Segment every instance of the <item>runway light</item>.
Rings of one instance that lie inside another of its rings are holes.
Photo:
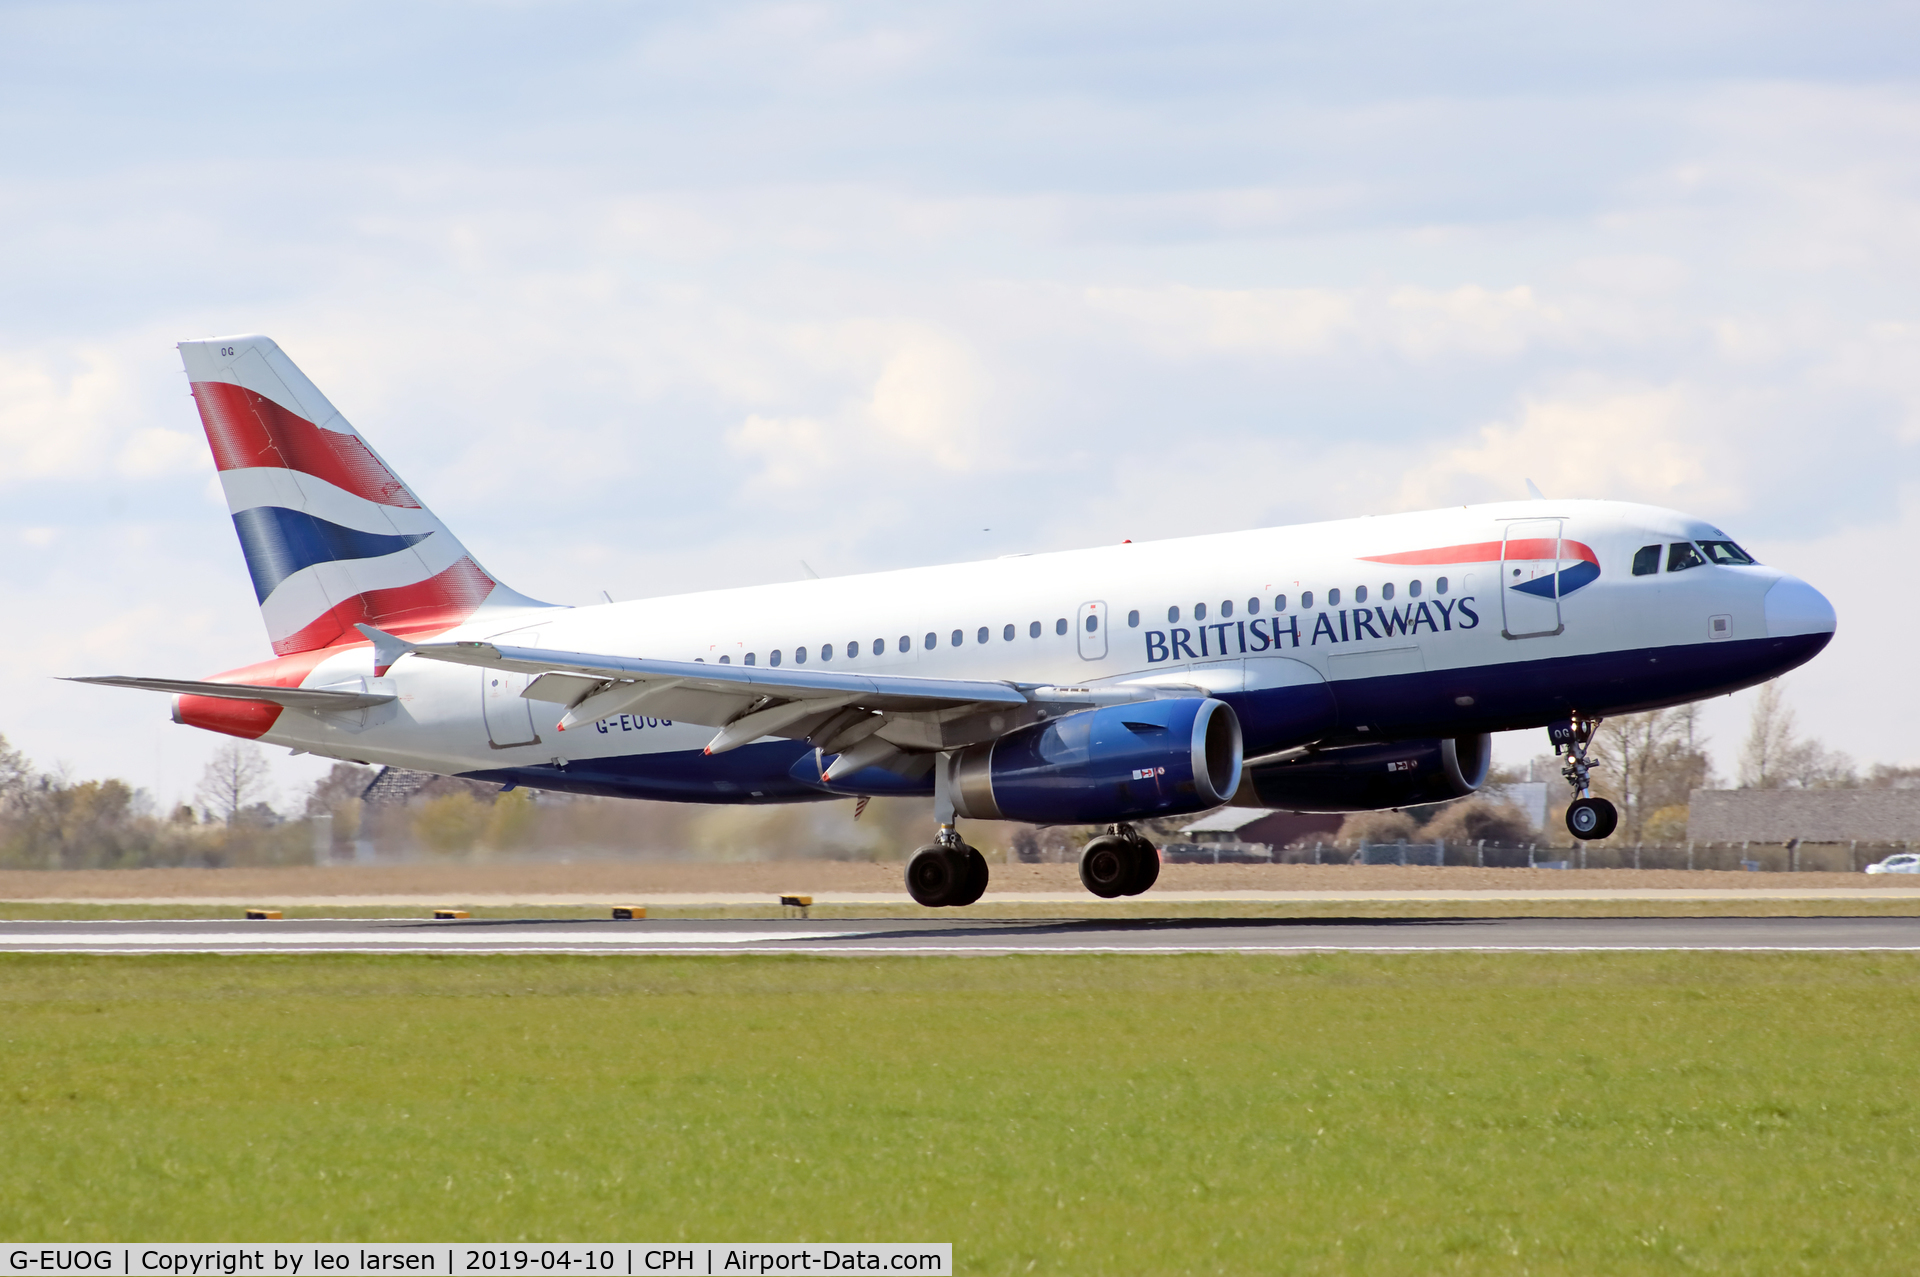
[[[470,918],[470,914],[467,910],[453,909],[436,909],[433,916],[437,920],[447,920],[466,919]]]
[[[282,911],[274,909],[266,909],[250,908],[245,911],[245,919],[250,920],[281,920],[283,916]]]
[[[648,914],[645,906],[615,906],[612,910],[612,919],[617,920],[644,920]]]

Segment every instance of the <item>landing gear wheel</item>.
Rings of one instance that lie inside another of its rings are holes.
[[[1575,838],[1585,841],[1604,839],[1613,833],[1618,823],[1618,814],[1614,805],[1604,798],[1578,798],[1567,808],[1565,825]]]
[[[1133,840],[1109,833],[1092,838],[1084,847],[1079,860],[1079,874],[1084,886],[1093,894],[1104,899],[1112,899],[1128,893],[1136,874],[1135,866],[1138,858],[1135,853]]]
[[[986,890],[989,879],[989,868],[983,855],[975,848],[967,846],[961,849],[963,887],[955,898],[948,902],[953,906],[966,906],[977,902]]]
[[[1151,842],[1137,835],[1131,839],[1134,861],[1133,871],[1123,895],[1136,896],[1144,893],[1152,887],[1158,878],[1161,864],[1158,852]]]
[[[909,861],[906,876],[909,893],[916,902],[925,907],[949,907],[970,905],[979,899],[988,885],[989,873],[987,863],[979,851],[962,843],[931,843],[918,848]]]
[[[957,889],[965,883],[961,861],[949,853],[949,848],[935,842],[918,848],[909,860],[906,877],[909,893],[917,904],[927,907],[943,907],[949,904]]]

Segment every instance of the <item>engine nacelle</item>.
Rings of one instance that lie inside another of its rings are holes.
[[[1491,761],[1492,743],[1489,734],[1453,738],[1400,741],[1332,748],[1281,761],[1247,768],[1233,800],[1235,805],[1312,812],[1339,812],[1384,809],[1440,802],[1474,793],[1485,780]]]
[[[1077,712],[1049,723],[1035,724],[952,755],[949,783],[958,816],[980,819],[1007,819],[1050,824],[1095,824],[1201,811],[1224,803],[1239,785],[1243,750],[1239,721],[1226,702],[1184,697]]]

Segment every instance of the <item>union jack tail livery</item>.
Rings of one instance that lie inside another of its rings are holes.
[[[353,625],[363,622],[406,637],[445,632],[484,609],[539,606],[494,579],[419,500],[277,345],[262,335],[184,341],[179,347],[274,651],[283,657],[363,640]]]

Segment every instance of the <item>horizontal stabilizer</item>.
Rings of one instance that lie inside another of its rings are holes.
[[[172,679],[121,676],[68,677],[64,680],[97,685],[156,691],[173,694],[273,703],[289,708],[319,712],[344,712],[394,702],[396,694],[364,691],[296,688]]]

